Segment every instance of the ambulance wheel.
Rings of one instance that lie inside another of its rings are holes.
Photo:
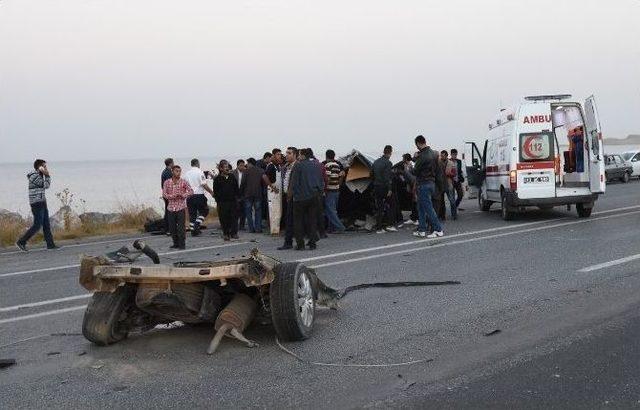
[[[488,212],[490,209],[492,202],[487,200],[485,200],[482,198],[482,194],[480,191],[478,194],[478,205],[480,210],[486,212]]]
[[[299,341],[307,339],[311,334],[315,317],[315,296],[316,292],[309,269],[301,263],[295,262],[278,264],[274,269],[275,277],[270,286],[270,303],[272,322],[279,339],[283,341]]]
[[[503,220],[508,221],[513,219],[514,217],[514,212],[510,210],[507,204],[507,199],[505,194],[503,193],[501,196],[501,215]]]
[[[630,176],[629,172],[625,172],[623,176],[619,179],[624,183],[625,183],[629,182],[630,178]]]
[[[134,304],[135,293],[136,287],[131,285],[119,286],[114,292],[98,292],[94,293],[88,305],[84,315],[82,327],[82,333],[86,339],[98,345],[106,346],[120,341],[127,337],[128,330],[127,326],[123,323],[126,318],[127,312]]]
[[[585,207],[585,205],[581,203],[577,203],[579,204],[576,204],[576,208],[579,218],[586,218],[590,217],[592,212],[592,208],[591,207],[589,208]]]

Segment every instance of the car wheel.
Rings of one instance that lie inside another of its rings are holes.
[[[270,304],[272,320],[274,327],[279,339],[283,341],[300,341],[308,338],[311,334],[315,317],[315,297],[316,291],[312,282],[309,268],[298,261],[278,264],[274,269],[275,277],[270,286]]]
[[[592,212],[592,208],[586,208],[584,204],[580,203],[578,203],[577,205],[576,203],[576,208],[579,218],[589,218]]]
[[[136,287],[132,285],[119,286],[114,292],[98,292],[94,293],[88,305],[84,315],[82,327],[82,333],[86,339],[96,344],[106,346],[120,341],[127,337],[128,329],[123,322],[130,307],[134,304]]]
[[[623,176],[619,179],[624,183],[625,183],[629,182],[630,178],[630,174],[627,172],[625,172]]]
[[[502,192],[501,199],[501,215],[503,220],[507,221],[512,220],[514,216],[514,212],[510,210],[507,204],[507,200],[506,195]]]

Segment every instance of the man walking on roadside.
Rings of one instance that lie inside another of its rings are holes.
[[[335,159],[335,152],[330,149],[326,151],[325,157],[326,159],[324,164],[326,171],[327,183],[325,191],[325,213],[329,223],[329,232],[334,233],[343,233],[347,230],[338,216],[337,210],[340,188],[345,175],[343,168]]]
[[[187,207],[187,200],[193,195],[193,191],[188,182],[181,178],[181,167],[177,165],[172,165],[172,177],[164,182],[163,187],[163,197],[168,203],[167,207],[168,231],[171,235],[173,242],[171,248],[178,249],[185,249],[185,211]]]
[[[295,147],[288,147],[286,151],[286,164],[283,171],[283,183],[282,187],[283,193],[283,217],[285,221],[285,234],[284,245],[278,248],[278,250],[287,250],[293,248],[294,229],[292,192],[290,188],[291,173],[298,157],[298,149]]]
[[[250,157],[247,161],[247,170],[245,171],[242,183],[240,187],[240,193],[245,205],[245,215],[250,233],[262,233],[262,214],[263,180],[264,170],[256,165],[256,160]]]
[[[212,189],[208,186],[205,174],[200,168],[200,164],[198,159],[191,159],[191,169],[184,175],[194,193],[187,199],[187,203],[189,214],[190,228],[192,236],[197,236],[201,234],[200,227],[209,213],[209,209],[205,192],[213,195]]]
[[[420,135],[415,138],[415,144],[419,151],[415,156],[414,174],[416,177],[416,190],[419,219],[419,224],[418,229],[413,235],[420,237],[436,238],[444,235],[443,229],[433,207],[432,198],[436,189],[436,179],[439,173],[438,155],[427,145],[424,136]],[[432,226],[433,230],[432,234],[427,235],[427,221]]]
[[[236,168],[232,172],[233,176],[235,177],[239,188],[240,188],[246,169],[246,162],[242,159],[238,159]],[[238,221],[239,230],[245,231],[245,221],[246,219],[244,202],[241,196],[238,199],[237,207]]]
[[[372,175],[374,192],[374,196],[376,212],[376,229],[378,234],[388,232],[395,232],[398,230],[393,226],[391,214],[393,213],[386,209],[389,205],[392,194],[392,164],[390,160],[392,153],[392,147],[388,145],[384,147],[383,155],[372,163]]]
[[[164,185],[165,181],[172,178],[172,169],[174,162],[172,158],[166,158],[164,162],[165,163],[165,167],[161,175],[161,190],[163,193]],[[165,205],[164,214],[164,230],[167,235],[170,235],[169,229],[168,218],[168,212],[167,208],[168,204],[168,200],[163,196],[163,200]]]
[[[318,239],[317,229],[319,196],[323,190],[324,186],[321,175],[319,174],[317,165],[310,161],[308,149],[301,149],[298,161],[291,171],[290,192],[293,196],[293,211],[294,227],[296,243],[296,250],[304,250],[305,246],[304,237],[308,237],[308,246],[310,250],[315,250],[317,247],[316,243]]]
[[[26,244],[41,228],[43,229],[44,237],[48,249],[58,249],[59,247],[55,245],[50,227],[49,214],[46,200],[45,191],[50,188],[51,178],[46,161],[40,159],[36,159],[33,164],[34,170],[27,174],[28,182],[28,192],[30,205],[33,216],[33,222],[31,227],[17,240],[16,245],[22,252],[27,252]]]
[[[457,171],[457,178],[454,179],[454,189],[456,192],[456,202],[455,202],[457,210],[463,211],[464,209],[459,207],[461,202],[464,197],[463,183],[464,183],[463,165],[461,160],[457,158],[458,152],[456,148],[450,150],[451,156],[451,160],[455,163]]]
[[[232,239],[238,239],[238,220],[236,212],[237,204],[240,192],[236,179],[231,173],[229,163],[225,160],[221,160],[218,166],[219,174],[214,178],[213,187],[214,197],[216,201],[219,219],[223,233],[223,241],[229,241]]]

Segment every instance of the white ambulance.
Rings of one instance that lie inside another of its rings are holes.
[[[527,97],[515,110],[501,110],[497,119],[490,124],[486,141],[480,146],[473,142],[467,143],[465,159],[469,185],[475,186],[478,190],[478,202],[481,210],[488,211],[493,203],[500,203],[503,220],[513,219],[515,213],[531,206],[546,209],[561,205],[575,205],[579,217],[589,217],[598,195],[605,193],[605,165],[600,127],[594,97],[589,97],[583,105],[571,100],[571,95],[544,95]]]

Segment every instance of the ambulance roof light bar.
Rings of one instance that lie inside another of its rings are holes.
[[[537,101],[556,100],[563,100],[568,99],[572,97],[572,95],[568,94],[559,94],[557,95],[547,95],[527,96],[526,95],[525,100],[530,101]]]

